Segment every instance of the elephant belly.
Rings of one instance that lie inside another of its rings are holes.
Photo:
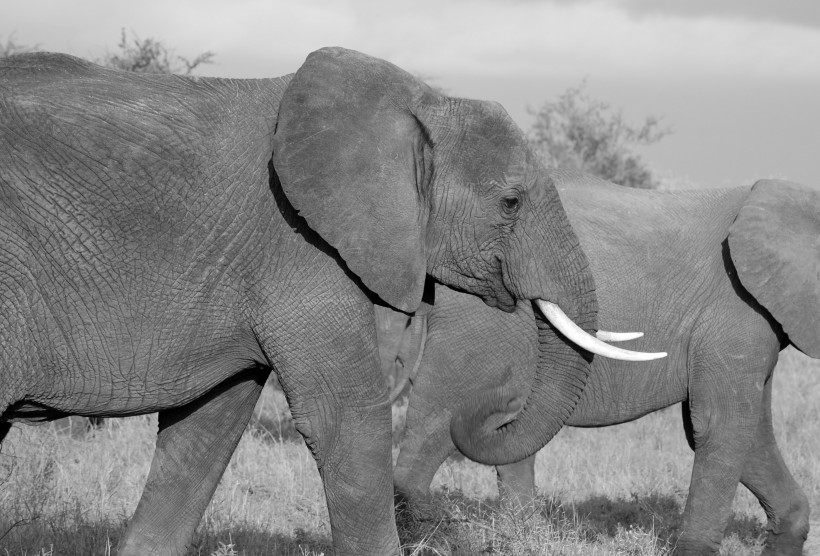
[[[679,350],[670,350],[668,358],[652,362],[636,363],[613,361],[605,361],[596,357],[586,389],[566,425],[580,427],[597,427],[613,425],[631,421],[685,400],[687,396],[687,376],[685,364]]]
[[[264,359],[252,333],[209,329],[209,323],[204,319],[199,327],[185,326],[178,322],[175,330],[141,336],[135,334],[103,337],[99,334],[86,336],[84,342],[58,346],[39,362],[38,368],[29,369],[25,386],[17,390],[0,416],[0,420],[33,421],[49,420],[69,414],[109,416],[124,416],[148,413],[185,405],[197,399],[222,382],[248,368],[258,367]]]

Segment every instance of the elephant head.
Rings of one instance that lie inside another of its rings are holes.
[[[399,311],[412,312],[419,307],[427,274],[455,289],[478,295],[489,305],[511,313],[519,300],[547,300],[561,307],[583,330],[595,330],[596,306],[593,277],[558,197],[558,192],[528,146],[526,138],[499,104],[444,96],[389,62],[340,48],[325,48],[311,54],[293,77],[282,98],[274,139],[273,163],[285,193],[303,218],[332,246],[368,289]]]
[[[313,52],[292,79],[281,101],[274,141],[273,163],[287,197],[308,223],[334,248],[363,283],[389,305],[405,312],[414,312],[420,304],[427,274],[448,285],[480,296],[486,303],[512,312],[518,299],[546,299],[562,305],[585,329],[594,330],[596,309],[594,281],[553,186],[540,183],[541,173],[522,133],[498,104],[446,97],[390,63],[337,47]],[[537,268],[532,259],[548,261],[547,268]]]
[[[292,79],[282,99],[274,139],[273,163],[287,198],[306,220],[337,252],[365,286],[393,308],[409,313],[419,308],[427,274],[452,288],[479,296],[486,304],[512,313],[519,301],[549,302],[587,342],[582,347],[592,350],[612,348],[587,335],[596,329],[596,303],[594,281],[587,262],[561,204],[556,187],[529,147],[524,135],[499,104],[445,96],[390,63],[337,47],[313,52]],[[551,356],[573,360],[564,367],[573,390],[580,394],[588,369],[589,354],[583,349],[564,346]],[[478,400],[463,416],[466,421],[484,420],[486,412],[515,409],[521,402],[517,394],[501,392],[496,400]],[[533,404],[551,402],[534,396]]]

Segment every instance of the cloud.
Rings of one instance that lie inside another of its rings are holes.
[[[738,19],[749,19],[765,21],[778,21],[803,26],[820,27],[820,4],[815,0],[790,0],[786,2],[773,2],[769,0],[721,0],[717,2],[713,0],[614,0],[628,10],[637,14],[654,13],[676,14],[693,17],[712,16],[720,16]]]
[[[820,30],[778,22],[711,16],[691,17],[656,13],[638,17],[615,4],[596,2],[569,5],[565,4],[522,2],[500,4],[489,0],[441,3],[423,0],[423,5],[445,4],[435,8],[436,22],[412,13],[396,13],[383,22],[386,28],[394,29],[399,20],[412,22],[408,29],[425,29],[425,37],[415,41],[415,46],[396,53],[395,62],[434,73],[462,73],[493,76],[542,72],[556,74],[584,72],[592,75],[655,74],[659,76],[714,75],[747,75],[798,78],[809,75],[815,77],[820,67]],[[413,41],[413,35],[404,35],[404,40]]]
[[[295,69],[308,52],[324,45],[343,45],[388,59],[409,70],[431,75],[465,75],[495,77],[541,73],[558,75],[583,73],[601,77],[636,74],[685,79],[690,76],[750,76],[793,79],[816,78],[820,64],[820,30],[774,20],[753,19],[723,15],[698,15],[655,12],[638,14],[617,3],[592,2],[566,3],[484,0],[418,0],[413,3],[392,4],[370,0],[340,2],[314,0],[297,3],[249,2],[244,8],[217,8],[226,12],[212,18],[203,36],[221,40],[212,50],[270,56],[290,60]]]
[[[117,5],[104,0],[74,0],[71,4],[58,0],[10,0],[0,27],[0,35],[16,31],[19,42],[38,42],[48,48],[90,57],[116,45],[121,27],[132,29],[141,36],[159,38],[189,57],[205,50],[217,52],[216,63],[208,73],[247,77],[294,71],[309,52],[325,45],[342,45],[388,59],[409,70],[430,75],[460,75],[498,77],[539,73],[557,76],[582,73],[598,77],[639,75],[678,79],[715,75],[816,80],[820,64],[820,29],[790,23],[756,10],[754,19],[732,11],[711,15],[706,8],[682,13],[642,7],[640,1],[605,2],[601,1],[572,2],[477,0],[418,0],[412,3],[387,3],[380,0],[237,0],[230,3],[214,0],[147,0]]]

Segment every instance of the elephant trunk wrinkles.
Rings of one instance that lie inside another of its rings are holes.
[[[592,355],[564,339],[536,312],[539,341],[537,363],[531,391],[528,396],[524,408],[510,421],[499,427],[492,425],[494,413],[511,413],[521,408],[523,394],[502,386],[474,397],[465,404],[460,412],[455,414],[451,423],[451,435],[456,446],[469,458],[486,465],[502,465],[516,462],[532,455],[548,443],[561,428],[574,410],[588,378]]]
[[[451,423],[451,432],[455,445],[469,458],[484,464],[496,465],[512,463],[530,456],[546,444],[563,425],[579,400],[589,374],[592,355],[564,339],[542,316],[538,309],[534,307],[539,337],[539,351],[534,380],[530,394],[512,391],[506,385],[472,397],[455,413]],[[536,219],[547,211],[558,212],[561,217],[548,220],[539,227],[530,222],[527,229],[540,229],[541,234],[519,245],[525,252],[517,257],[525,266],[517,272],[511,270],[507,276],[524,276],[513,291],[522,291],[530,299],[540,298],[557,303],[572,320],[588,333],[593,334],[597,327],[597,302],[593,278],[586,258],[562,208],[556,211],[557,192],[549,184],[541,189],[539,203],[531,216]],[[498,414],[506,415],[506,422],[499,427]],[[527,406],[520,409],[525,397]],[[518,413],[513,421],[508,418]]]

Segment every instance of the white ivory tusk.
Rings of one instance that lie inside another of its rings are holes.
[[[614,359],[632,361],[646,361],[666,357],[666,352],[652,353],[638,352],[627,350],[610,345],[592,336],[584,331],[578,326],[555,304],[540,299],[535,302],[548,321],[556,327],[565,337],[579,346],[595,354]]]
[[[621,333],[602,330],[598,330],[596,333],[596,337],[600,340],[607,342],[618,342],[627,341],[639,338],[643,336],[643,332],[625,332]]]

